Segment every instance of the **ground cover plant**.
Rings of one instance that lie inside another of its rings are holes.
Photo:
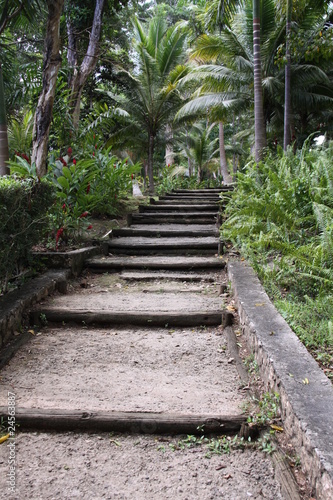
[[[262,281],[267,291],[279,310],[302,341],[322,364],[328,376],[333,379],[333,143],[320,148],[311,145],[309,140],[295,155],[290,148],[285,155],[282,151],[268,156],[265,161],[258,164],[250,162],[243,173],[238,174],[237,187],[226,209],[227,218],[222,227],[222,237],[233,242],[245,258],[249,259]]]

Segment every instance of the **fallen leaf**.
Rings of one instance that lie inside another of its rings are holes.
[[[6,435],[1,437],[0,440],[0,444],[6,441],[10,436],[10,434],[8,434]]]
[[[273,424],[269,426],[274,430],[279,432],[283,432],[285,430],[281,427]]]
[[[229,305],[225,308],[229,311],[235,312],[236,310],[237,309],[233,306]]]
[[[216,467],[216,469],[217,471],[223,469],[227,467],[226,465],[222,464],[220,466]]]
[[[34,330],[30,329],[32,330],[28,330],[28,334],[29,332],[30,334],[35,335],[35,334]]]
[[[232,478],[232,475],[231,474],[227,474],[223,476],[223,478],[228,480],[228,479]]]
[[[308,377],[307,379],[306,377],[303,381],[303,384],[308,385],[309,383]]]
[[[259,307],[264,306],[267,304],[263,302],[264,303],[255,303],[255,307]]]

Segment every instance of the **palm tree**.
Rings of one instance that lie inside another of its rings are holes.
[[[225,112],[229,110],[237,115],[251,112],[254,100],[254,88],[253,21],[252,3],[248,0],[245,6],[223,30],[220,34],[200,36],[192,55],[198,64],[209,62],[213,63],[194,67],[189,75],[182,80],[183,85],[193,81],[201,85],[193,94],[191,101],[184,105],[177,117],[193,116],[200,112],[205,116],[208,110],[218,109]],[[276,65],[276,58],[285,41],[285,15],[277,15],[276,6],[273,0],[261,0],[261,59],[264,124],[264,135],[266,126],[272,138],[280,138],[283,128],[284,82],[284,65]],[[292,113],[296,127],[301,135],[301,129],[311,132],[307,127],[310,117],[316,114],[317,122],[325,121],[322,117],[325,108],[332,109],[332,93],[329,76],[318,65],[307,63],[304,54],[291,67],[291,79],[292,83],[291,100],[294,106]],[[302,26],[313,26],[314,12],[308,13],[306,8],[302,20]],[[257,153],[263,148],[257,146]],[[252,133],[250,128],[246,134]],[[250,114],[248,122],[251,122]]]
[[[154,191],[154,152],[159,133],[163,131],[172,118],[181,101],[180,95],[177,87],[177,82],[187,71],[186,67],[181,64],[184,59],[184,48],[186,35],[179,25],[167,28],[165,21],[161,16],[151,19],[147,27],[143,26],[136,18],[133,22],[135,29],[135,38],[133,46],[135,68],[130,72],[123,71],[127,88],[121,97],[108,93],[124,110],[122,122],[117,122],[117,130],[110,137],[108,145],[121,147],[132,146],[140,142],[145,144],[150,193]]]
[[[216,170],[218,166],[219,144],[219,139],[216,133],[216,123],[208,125],[206,120],[203,120],[194,124],[187,133],[181,133],[178,142],[183,145],[180,155],[185,157],[190,160],[191,167],[197,170],[198,181],[202,181],[204,176],[204,172],[210,169]]]
[[[283,148],[285,152],[291,141],[290,119],[291,115],[291,86],[290,88],[291,80],[291,65],[290,46],[291,24],[292,0],[286,0],[287,5],[286,26],[286,41],[285,45],[286,49],[285,81],[285,90],[284,113],[284,139]]]
[[[6,163],[9,159],[8,137],[7,128],[6,109],[3,84],[2,68],[0,63],[0,174],[1,176],[9,174],[9,168]]]
[[[260,17],[260,0],[253,0],[253,54],[254,76],[254,109],[255,131],[255,150],[254,150],[256,162],[259,162],[263,157],[263,152],[266,145],[266,132],[264,120],[263,100],[262,81],[262,75],[260,37],[261,26]]]

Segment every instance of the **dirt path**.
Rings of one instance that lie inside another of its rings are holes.
[[[21,427],[15,438],[16,467],[15,492],[7,491],[8,447],[2,444],[0,448],[0,498],[25,499],[169,499],[283,499],[270,457],[259,451],[259,446],[245,446],[241,440],[225,434],[224,429],[214,436],[205,434],[204,425],[209,418],[226,416],[245,419],[250,402],[249,392],[240,377],[224,330],[221,325],[222,313],[230,303],[230,297],[220,294],[220,285],[228,282],[219,256],[215,225],[211,224],[211,234],[206,237],[207,225],[200,228],[201,215],[187,210],[184,222],[192,215],[194,223],[193,232],[202,230],[204,236],[192,236],[197,240],[202,239],[194,259],[190,265],[191,236],[181,237],[181,200],[177,200],[175,209],[169,202],[168,207],[180,236],[175,235],[171,223],[156,225],[160,214],[150,207],[148,221],[142,209],[138,231],[150,227],[153,240],[147,245],[146,237],[135,240],[135,224],[129,234],[110,241],[110,257],[93,259],[86,274],[71,284],[66,295],[55,295],[37,306],[35,315],[48,323],[44,327],[34,327],[31,341],[20,349],[1,373],[0,406],[8,405],[8,392],[15,394],[16,409],[20,411],[35,409],[57,411],[78,411],[90,416],[101,410],[111,416],[116,412],[124,412],[133,424],[128,433],[99,432],[92,425],[87,432],[52,432],[52,418],[45,419],[36,431]],[[177,418],[202,417],[203,432],[195,430],[196,436],[153,434],[154,428],[134,423],[139,412],[147,416],[154,414],[156,419],[167,417],[177,422]],[[173,240],[180,253],[169,262],[178,262],[177,271],[168,269],[169,248]],[[129,265],[124,264],[116,271],[111,262],[123,260],[121,248],[125,248]],[[62,320],[69,311],[75,312],[75,323]],[[160,239],[156,234],[167,227],[171,237]],[[147,260],[135,255],[154,255]],[[200,258],[205,243],[208,248]],[[217,247],[210,251],[214,239]],[[187,206],[191,202],[185,193]],[[193,325],[195,314],[199,320]],[[183,247],[190,245],[188,253]],[[198,205],[195,197],[191,203]]]

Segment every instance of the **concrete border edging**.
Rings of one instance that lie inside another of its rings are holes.
[[[21,288],[15,290],[1,297],[0,298],[0,348],[4,346],[12,337],[14,332],[20,327],[24,312],[34,304],[50,294],[63,285],[67,280],[70,274],[70,270],[51,270],[36,278],[32,279]]]
[[[285,431],[300,457],[303,470],[306,474],[316,494],[318,500],[333,500],[333,389],[332,384],[306,349],[270,301],[253,270],[247,263],[234,260],[228,262],[228,271],[242,328],[257,361],[261,375],[267,387],[279,393],[281,398],[282,416]]]

